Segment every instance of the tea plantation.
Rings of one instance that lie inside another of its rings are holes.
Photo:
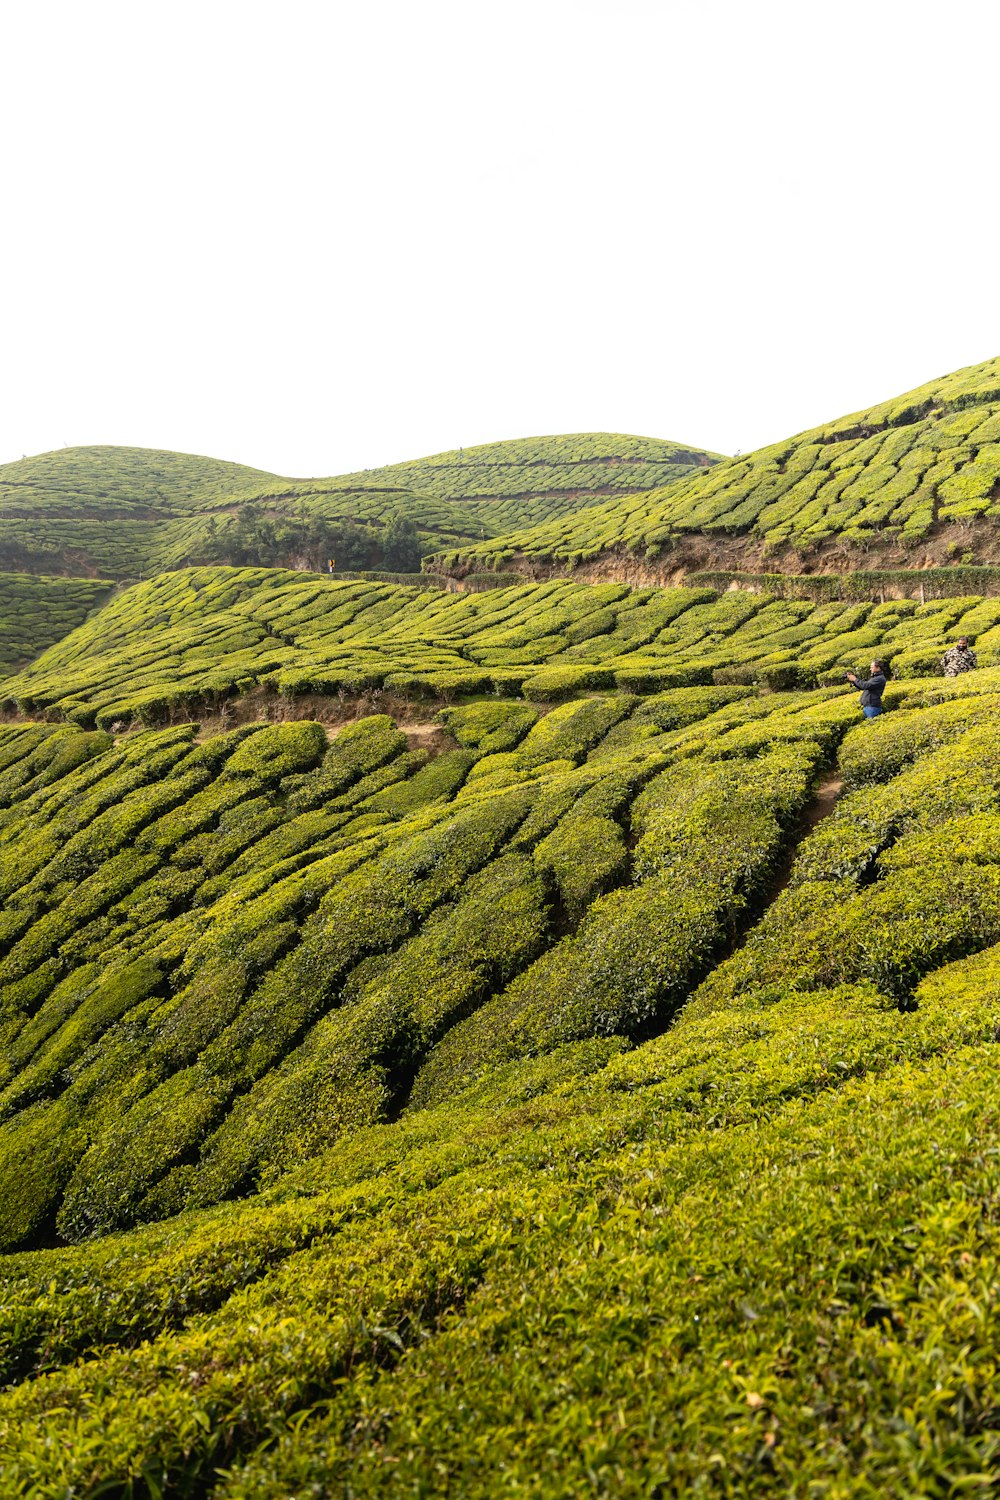
[[[726,568],[676,588],[558,575],[473,591],[254,565],[167,567],[209,520],[285,505],[274,477],[175,455],[67,449],[0,473],[66,574],[104,557],[110,578],[146,547],[156,575],[122,588],[98,578],[0,573],[0,1493],[15,1500],[323,1500],[327,1497],[654,1497],[962,1500],[1000,1488],[1000,740],[1000,605],[989,566],[921,569],[920,578],[784,574],[733,589]],[[587,438],[494,445],[344,480],[342,494],[396,497],[370,523],[395,526],[408,495],[426,526],[494,525],[535,504],[564,531],[712,492],[730,508],[694,521],[704,534],[738,507],[732,465],[643,440]],[[782,483],[808,447],[816,474],[839,447],[913,438],[971,483],[990,443],[980,430],[992,401],[984,366],[786,447]],[[845,671],[890,664],[884,716],[865,722]],[[761,455],[751,456],[752,529],[772,520]],[[941,655],[962,634],[975,646],[977,669],[945,678]],[[933,488],[931,529],[947,525],[944,476]],[[663,490],[655,465],[700,466]],[[598,492],[638,482],[647,492],[607,503]],[[298,519],[333,491],[311,481]]]
[[[98,580],[56,577],[46,577],[0,572],[0,678],[7,675],[74,630],[108,597],[113,587],[111,583]]]
[[[518,563],[526,568],[591,563],[605,554],[632,556],[648,563],[669,559],[679,537],[690,534],[719,539],[742,537],[758,544],[755,557],[793,547],[806,557],[834,541],[860,551],[881,544],[919,557],[928,538],[940,537],[946,560],[985,542],[1000,556],[996,531],[982,529],[970,538],[968,522],[1000,522],[1000,358],[949,375],[885,403],[744,456],[697,470],[669,490],[624,497],[471,547],[449,551],[437,561],[459,573]]]
[[[396,517],[415,528],[418,556],[465,541],[475,541],[593,504],[609,494],[663,487],[717,457],[667,441],[610,434],[583,434],[496,443],[334,479],[291,481],[240,465],[171,452],[105,447],[67,449],[0,466],[0,567],[132,579],[191,562],[240,561],[248,540],[236,523],[242,512],[270,523],[265,553],[255,560],[326,570],[330,553],[339,567],[381,567],[380,536]]]
[[[982,666],[1000,660],[1000,597],[957,596],[919,604],[913,600],[821,603],[775,598],[756,592],[590,586],[558,580],[468,595],[365,582],[339,583],[298,573],[251,569],[193,569],[158,577],[120,594],[95,617],[1,686],[0,704],[11,711],[54,714],[88,728],[163,723],[212,711],[249,714],[303,712],[316,695],[435,703],[477,695],[520,694],[553,702],[597,689],[645,693],[692,684],[757,685],[781,689],[843,682],[845,668],[864,668],[878,650],[901,678],[937,670],[946,644],[962,633],[975,640]]]
[[[261,1495],[498,1493],[557,1494],[969,1493],[995,1486],[996,1092],[991,1075],[1000,967],[1000,669],[904,680],[889,688],[893,712],[866,726],[842,687],[761,694],[737,684],[575,697],[558,707],[490,695],[439,710],[443,744],[415,748],[385,713],[358,719],[331,736],[318,722],[249,723],[202,740],[190,724],[125,733],[20,719],[0,731],[4,1069],[0,1107],[4,1394],[0,1398],[0,1473],[5,1494]],[[837,775],[846,786],[834,816],[809,831],[816,782]]]

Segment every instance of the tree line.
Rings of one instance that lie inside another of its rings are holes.
[[[267,510],[251,501],[221,525],[210,517],[195,561],[243,566],[299,566],[325,572],[331,559],[337,571],[385,570],[395,572],[418,572],[424,549],[414,522],[397,511],[390,515],[385,525],[375,526],[346,518],[329,518],[307,515],[292,516]]]

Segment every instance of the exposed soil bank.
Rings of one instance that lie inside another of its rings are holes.
[[[937,568],[966,563],[982,566],[1000,566],[1000,522],[979,518],[969,522],[939,522],[918,542],[904,542],[897,536],[875,537],[861,545],[844,538],[830,538],[811,546],[783,543],[776,546],[760,535],[678,533],[671,537],[659,558],[651,561],[620,546],[570,569],[560,561],[546,563],[520,555],[504,561],[504,573],[519,573],[534,579],[569,577],[578,582],[615,582],[635,586],[676,586],[685,583],[691,574],[715,570],[796,575],[849,574],[858,571]],[[462,577],[482,567],[483,560],[472,557],[457,566],[453,573],[460,586]]]
[[[788,885],[793,867],[802,843],[810,836],[817,826],[835,811],[837,801],[844,787],[843,776],[839,770],[833,770],[820,781],[811,800],[803,810],[794,838],[781,865],[778,870],[769,897],[769,906]]]

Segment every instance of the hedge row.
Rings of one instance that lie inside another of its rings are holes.
[[[194,569],[153,580],[127,591],[4,686],[1,706],[28,714],[57,714],[90,729],[185,720],[252,692],[276,697],[377,695],[450,701],[493,694],[554,702],[592,692],[656,693],[670,688],[711,684],[756,686],[781,691],[843,681],[847,669],[865,671],[874,654],[891,663],[894,676],[905,678],[940,673],[943,652],[962,633],[974,641],[982,665],[992,665],[1000,650],[1000,600],[969,595],[919,604],[913,600],[811,603],[743,590],[718,594],[706,589],[631,590],[619,585],[530,584],[470,595],[368,582],[342,583],[292,573],[253,569]]]

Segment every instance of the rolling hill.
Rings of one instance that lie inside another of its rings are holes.
[[[444,555],[435,563],[459,575],[488,568],[519,569],[542,577],[555,569],[584,567],[586,577],[674,583],[693,571],[730,569],[742,572],[846,572],[855,567],[915,567],[961,561],[987,562],[1000,558],[1000,358],[954,373],[891,400],[771,446],[697,471],[669,489],[625,497]]]
[[[671,442],[609,434],[585,434],[497,443],[334,479],[292,480],[216,460],[153,450],[103,447],[67,449],[0,466],[0,567],[130,579],[195,561],[264,562],[325,569],[328,554],[337,553],[339,566],[383,566],[380,540],[394,516],[405,518],[416,534],[412,570],[423,553],[461,541],[486,539],[506,530],[582,508],[612,494],[667,484],[716,458]],[[257,536],[240,534],[239,515],[258,517]],[[271,527],[265,539],[258,534],[261,519]]]
[[[42,527],[96,527],[73,567],[142,534],[157,575],[123,588],[100,579],[0,574],[0,969],[0,1495],[16,1500],[303,1500],[454,1496],[634,1500],[990,1496],[1000,1485],[996,1046],[1000,1027],[1000,610],[992,552],[989,366],[748,459],[718,462],[639,439],[563,438],[493,446],[312,486],[176,455],[70,452],[28,462]],[[449,558],[456,569],[527,567],[562,574],[570,554],[511,548],[502,524],[564,512],[519,537],[594,535],[602,545],[571,573],[466,591],[249,565],[166,568],[187,537],[217,538],[229,515],[305,517],[348,496],[382,526],[412,497],[414,525],[479,524],[479,544]],[[719,547],[767,547],[769,565],[825,566],[829,573],[733,589]],[[884,715],[864,722],[845,670],[890,663]],[[611,569],[692,569],[698,547],[718,583],[631,587]],[[837,561],[918,562],[940,554],[955,565],[922,569],[919,599],[899,567],[836,573]],[[977,668],[946,679],[941,652],[962,633],[975,645]],[[843,507],[799,505],[806,474],[819,500],[834,481]],[[665,488],[653,468],[697,465]],[[664,542],[644,512],[674,515]]]

